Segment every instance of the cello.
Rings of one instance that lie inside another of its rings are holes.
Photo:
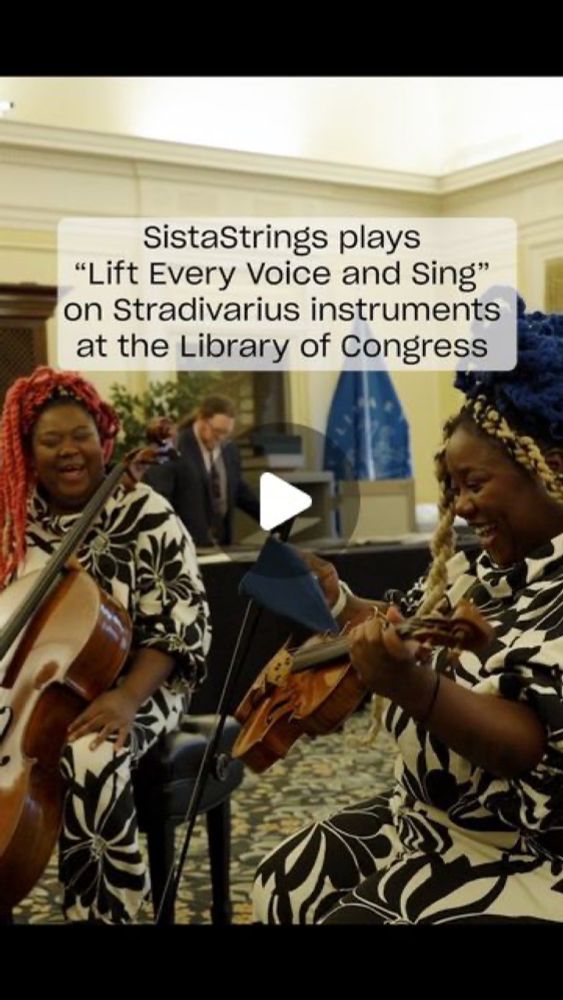
[[[349,659],[349,636],[344,634],[336,638],[314,637],[294,652],[284,646],[265,666],[234,713],[242,728],[233,747],[232,756],[242,759],[252,771],[260,773],[285,756],[290,748],[302,734],[314,736],[330,733],[340,728],[370,692]],[[427,646],[446,646],[455,652],[463,649],[477,651],[488,646],[494,634],[494,630],[470,601],[461,600],[450,618],[440,616],[414,617],[394,627],[400,637],[414,639]]]
[[[95,582],[72,556],[119,481],[127,474],[126,488],[132,488],[137,478],[134,464],[151,462],[154,454],[152,447],[130,455],[125,463],[119,464],[106,476],[77,521],[43,569],[17,579],[0,594],[0,800],[0,911],[11,909],[29,893],[45,869],[61,830],[65,786],[58,769],[69,724],[97,697],[115,682],[129,654],[133,628],[127,611]]]

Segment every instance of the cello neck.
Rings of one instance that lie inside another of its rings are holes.
[[[94,520],[126,469],[125,463],[118,463],[104,479],[95,493],[89,500],[77,522],[65,536],[60,545],[48,561],[35,584],[11,619],[0,632],[0,660],[4,657],[20,633],[56,583],[63,568],[69,558],[80,544]]]

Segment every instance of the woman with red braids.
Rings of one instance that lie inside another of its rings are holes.
[[[174,730],[185,707],[185,698],[205,677],[205,656],[210,644],[209,612],[191,538],[167,502],[142,482],[130,491],[117,487],[76,553],[85,570],[128,610],[133,624],[133,650],[117,685],[90,704],[72,724],[60,766],[68,783],[59,853],[60,878],[64,888],[63,910],[67,920],[114,924],[134,922],[150,885],[140,849],[131,782],[131,767],[162,733]],[[0,524],[3,530],[0,551],[0,587],[43,566],[102,482],[120,424],[114,410],[101,399],[92,385],[76,374],[40,367],[28,378],[19,378],[7,393],[2,416],[0,446]]]

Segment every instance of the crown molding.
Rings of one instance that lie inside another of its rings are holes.
[[[563,162],[563,142],[559,141],[472,167],[450,173],[439,178],[437,190],[440,195],[449,194],[473,187],[505,179],[510,176],[521,174],[534,170]]]
[[[124,176],[154,177],[175,175],[181,181],[181,169],[187,169],[276,178],[374,190],[385,190],[440,198],[450,194],[513,177],[548,166],[555,166],[563,163],[563,142],[557,142],[441,176],[434,176],[376,169],[304,159],[252,153],[71,129],[64,129],[0,120],[0,160],[22,163],[22,155],[34,151],[37,166]]]
[[[0,155],[2,145],[106,159],[117,159],[142,163],[161,164],[272,176],[348,186],[410,192],[418,194],[437,194],[438,179],[430,176],[396,171],[379,170],[351,165],[328,163],[321,161],[261,154],[168,142],[70,129],[54,128],[0,120]],[[84,169],[84,164],[80,163],[78,167]],[[104,169],[100,163],[98,169]]]
[[[528,243],[534,242],[549,241],[554,239],[560,240],[563,233],[563,213],[551,214],[545,218],[535,220],[532,222],[518,224],[519,233],[526,236]]]
[[[9,230],[52,232],[56,234],[58,224],[62,218],[69,214],[66,210],[46,209],[31,207],[23,208],[0,204],[0,227]],[[44,247],[48,249],[48,243]],[[26,242],[26,246],[31,245]]]

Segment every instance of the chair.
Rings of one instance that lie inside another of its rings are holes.
[[[158,913],[170,869],[174,862],[174,829],[184,820],[201,762],[215,725],[216,715],[192,716],[184,715],[180,730],[164,736],[143,756],[133,774],[134,792],[140,830],[146,832],[154,914]],[[230,796],[243,778],[243,764],[237,760],[231,760],[229,754],[240,727],[234,718],[228,716],[217,751],[216,765],[209,776],[197,811],[206,815],[212,890],[211,920],[213,924],[224,925],[231,922],[229,880],[230,850]],[[174,924],[174,903],[170,883],[158,922],[165,924]],[[5,911],[0,914],[0,926],[13,923],[11,911]]]
[[[174,836],[175,827],[184,820],[203,755],[215,725],[215,715],[195,716],[185,715],[180,730],[163,737],[144,755],[134,773],[133,782],[140,829],[146,833],[154,913],[158,913],[169,873],[175,857]],[[241,762],[228,756],[240,728],[235,719],[228,716],[219,744],[215,767],[208,778],[198,810],[206,815],[212,894],[211,919],[213,924],[224,925],[231,922],[231,909],[229,887],[230,841],[230,795],[242,780],[244,767]],[[174,906],[170,882],[158,922],[163,924],[174,924]]]

